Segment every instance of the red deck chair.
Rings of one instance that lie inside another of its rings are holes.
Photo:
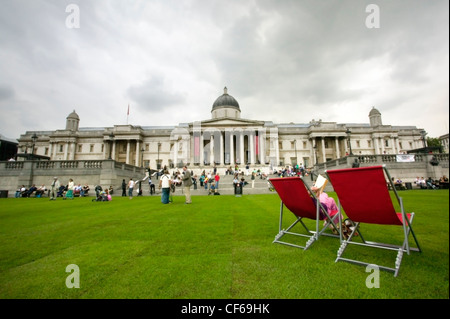
[[[348,245],[353,244],[397,251],[397,256],[393,267],[377,266],[381,269],[394,272],[394,276],[397,276],[400,268],[404,251],[410,254],[410,250],[422,252],[411,225],[414,217],[414,213],[406,214],[403,205],[402,198],[399,197],[388,172],[384,166],[369,167],[333,170],[325,171],[328,178],[337,194],[339,202],[339,209],[343,208],[347,216],[354,224],[353,230],[348,239],[344,241],[341,235],[341,245],[338,251],[336,262],[340,260],[367,266],[369,263],[342,257]],[[376,224],[383,225],[395,225],[403,227],[403,244],[399,245],[371,242],[365,240],[359,228],[360,223]],[[401,213],[396,212],[388,188],[388,183],[390,183],[396,197],[401,210]],[[411,248],[408,239],[410,233],[411,233],[418,248]],[[357,231],[363,243],[352,241],[353,237]]]
[[[327,211],[320,203],[309,187],[301,177],[286,177],[284,178],[273,178],[269,180],[281,199],[279,225],[279,232],[272,243],[278,243],[300,248],[306,250],[322,235],[336,237],[340,236],[323,232],[331,225],[338,231],[337,221],[339,220],[338,213],[331,218]],[[282,229],[283,213],[283,206],[285,206],[298,218],[286,229]],[[298,245],[279,240],[287,234],[309,238],[304,246]],[[315,231],[309,230],[303,221],[304,218],[315,220]],[[301,233],[291,232],[291,229],[299,223],[305,228],[307,234]],[[320,229],[319,221],[326,219],[326,223]]]

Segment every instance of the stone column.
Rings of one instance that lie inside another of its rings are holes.
[[[245,165],[244,158],[245,158],[244,155],[244,135],[242,130],[240,133],[239,139],[240,137],[240,166]]]
[[[214,165],[215,161],[214,152],[214,136],[212,133],[210,136],[210,156],[209,161],[210,165]]]
[[[339,137],[336,136],[335,138],[336,152],[336,158],[340,158],[340,154],[339,143]]]
[[[235,161],[234,158],[235,154],[234,149],[234,136],[231,132],[229,137],[230,139],[230,165],[233,166],[235,165]]]
[[[374,155],[379,154],[378,139],[376,137],[372,137],[374,151]]]
[[[76,144],[77,143],[73,142],[71,143],[70,158],[71,160],[75,160]]]
[[[310,157],[313,159],[313,163],[311,163],[312,165],[310,166],[314,166],[315,165],[317,161],[316,154],[316,149],[314,147],[315,145],[317,149],[317,147],[315,138],[311,138],[310,141],[310,148],[312,156]]]
[[[259,136],[259,152],[260,160],[261,164],[265,165],[266,161],[265,156],[266,158],[265,149],[265,134],[260,131]]]
[[[325,138],[323,137],[321,137],[322,151],[322,161],[325,162],[326,162],[326,158],[325,143]]]
[[[54,160],[53,155],[53,151],[54,143],[50,142],[49,145],[49,154],[50,160]]]
[[[115,160],[116,146],[116,141],[114,141],[116,140],[112,141],[112,160]]]
[[[250,159],[250,164],[253,165],[255,164],[255,153],[254,136],[255,136],[254,132],[253,132],[249,134],[249,141]]]
[[[64,160],[68,160],[68,151],[69,143],[66,143],[64,147]]]
[[[276,165],[277,167],[280,166],[279,149],[279,143],[278,134],[275,139],[274,137],[275,145],[276,161]]]
[[[179,148],[178,140],[174,142],[173,151],[173,157],[175,169],[177,167],[178,163],[178,146]]]
[[[139,165],[140,161],[140,141],[138,140],[136,140],[136,151],[135,162],[135,166],[142,166],[143,163],[140,164],[142,165]]]
[[[126,164],[130,164],[130,140],[127,140],[127,144],[126,159]]]
[[[220,137],[220,165],[224,165],[224,132],[221,132]]]

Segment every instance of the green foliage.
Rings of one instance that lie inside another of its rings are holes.
[[[320,298],[449,298],[449,190],[411,190],[401,192],[407,210],[417,213],[413,226],[424,253],[405,254],[399,276],[395,278],[388,272],[380,271],[380,288],[367,288],[365,267],[335,261],[339,240],[324,236],[307,251],[271,242],[277,234],[280,202],[277,195],[211,196],[193,196],[193,205],[184,205],[184,198],[175,196],[172,204],[162,205],[159,197],[114,197],[112,202],[92,202],[90,198],[79,198],[69,201],[26,198],[0,200],[0,298],[120,298],[189,299],[204,298],[225,299],[270,298],[297,299]],[[379,226],[364,226],[365,235],[382,240],[401,238],[398,230]],[[80,270],[80,288],[67,288],[65,284],[68,275],[65,270],[68,264],[77,264]],[[394,260],[396,256],[372,251],[367,255],[379,260]],[[288,211],[284,214],[286,227],[295,219]]]
[[[430,147],[442,147],[442,144],[440,139],[438,138],[427,137],[427,146]]]

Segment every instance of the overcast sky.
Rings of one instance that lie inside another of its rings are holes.
[[[66,118],[74,109],[80,117],[80,127],[106,127],[127,123],[127,109],[130,104],[129,125],[169,125],[210,119],[212,104],[223,92],[223,87],[241,104],[241,118],[279,122],[309,123],[312,119],[342,123],[369,123],[368,114],[374,105],[382,114],[383,125],[413,125],[426,130],[431,138],[449,133],[449,1],[333,0],[238,0],[168,0],[141,1],[131,0],[1,0],[0,8],[0,134],[10,138],[17,138],[26,131],[64,129]]]

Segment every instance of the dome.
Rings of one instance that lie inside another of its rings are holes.
[[[227,89],[225,86],[224,90],[224,94],[217,98],[213,104],[212,110],[219,108],[225,107],[229,107],[237,109],[240,111],[239,103],[236,100],[236,99],[227,93]]]
[[[78,115],[75,111],[75,109],[73,112],[68,115],[67,119],[74,119],[79,120],[79,116]]]
[[[373,107],[369,114],[370,124],[373,127],[381,126],[382,124],[381,113],[374,107]]]
[[[373,107],[369,114],[369,118],[370,116],[381,115],[381,113],[374,107]]]
[[[78,115],[75,111],[75,110],[71,113],[70,113],[66,119],[66,130],[78,131],[78,128],[80,119]]]

